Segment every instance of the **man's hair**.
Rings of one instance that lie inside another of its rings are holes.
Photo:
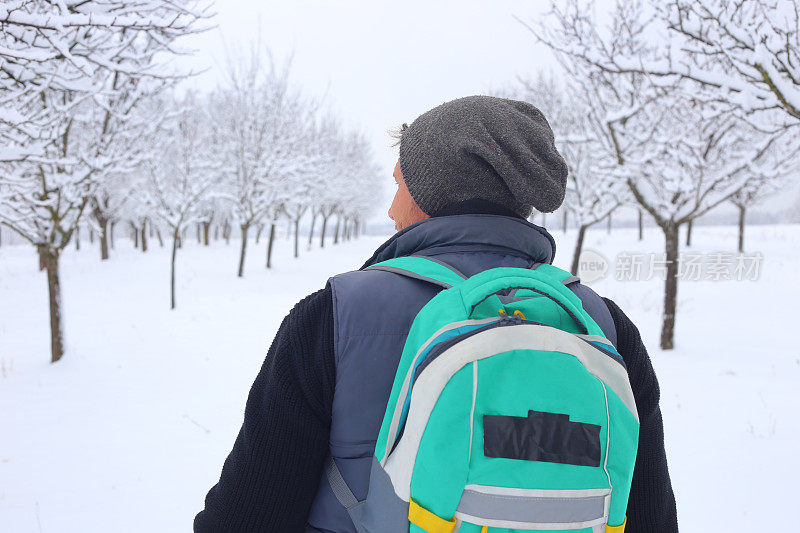
[[[396,141],[390,146],[394,147],[399,146],[402,140],[403,133],[408,129],[408,123],[403,123],[399,128],[393,129],[389,131],[390,136]]]

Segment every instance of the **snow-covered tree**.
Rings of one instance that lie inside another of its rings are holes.
[[[604,30],[594,17],[591,2],[569,0],[564,4],[553,2],[551,16],[531,28],[537,37],[554,50],[570,76],[570,83],[581,90],[581,97],[592,109],[593,121],[606,156],[616,160],[615,174],[625,182],[639,205],[650,214],[665,235],[665,256],[666,272],[663,319],[660,345],[664,349],[673,349],[678,278],[678,233],[680,226],[702,215],[733,196],[754,172],[774,172],[775,162],[765,156],[772,152],[773,138],[759,138],[755,129],[734,115],[720,113],[716,102],[699,100],[680,83],[664,84],[641,72],[629,71],[618,72],[601,66],[618,57],[638,57],[644,62],[658,57],[660,46],[648,31],[650,18],[648,7],[636,0],[618,0],[609,27]]]
[[[194,1],[163,2],[154,0],[131,3],[119,0],[50,1],[42,0],[19,0],[0,4],[0,181],[5,192],[0,210],[0,220],[35,246],[47,271],[50,302],[52,362],[60,359],[64,351],[60,301],[59,256],[75,231],[80,219],[103,177],[120,169],[127,161],[126,152],[116,149],[121,137],[112,134],[112,124],[126,122],[126,114],[145,93],[141,88],[175,76],[165,63],[178,51],[175,40],[179,37],[197,31],[196,22],[206,16]]]
[[[285,212],[292,211],[295,219],[302,215],[307,206],[294,208],[294,200],[300,198],[302,192],[297,187],[303,182],[298,176],[307,174],[312,163],[308,155],[308,143],[313,141],[309,133],[313,122],[313,106],[303,100],[295,89],[289,86],[290,61],[281,67],[276,65],[269,53],[256,45],[247,56],[229,58],[226,82],[211,99],[211,110],[215,134],[220,140],[220,157],[225,163],[226,198],[230,200],[234,214],[239,223],[242,238],[238,271],[239,277],[243,276],[248,234],[251,227],[260,223],[271,214],[276,215],[278,205],[283,205]]]
[[[127,175],[120,173],[112,173],[106,175],[103,180],[99,180],[91,197],[89,207],[91,215],[90,220],[91,227],[97,230],[100,254],[101,260],[107,260],[109,256],[109,225],[117,222],[122,212],[136,190],[136,184],[131,183]]]
[[[212,142],[207,116],[193,94],[189,93],[182,101],[168,102],[164,105],[164,115],[170,118],[164,122],[164,130],[153,138],[153,156],[143,162],[146,187],[143,198],[152,212],[170,231],[172,239],[170,277],[170,303],[172,310],[176,307],[175,284],[177,250],[184,232],[203,218],[204,201],[213,195],[220,179],[220,164],[209,149]]]
[[[332,113],[328,113],[318,121],[316,128],[317,145],[322,151],[317,161],[317,181],[312,206],[315,220],[318,216],[321,220],[320,235],[320,247],[324,248],[326,235],[328,234],[330,218],[339,208],[347,193],[342,189],[346,184],[345,174],[348,170],[349,163],[345,160],[347,155],[347,144],[340,121]]]
[[[761,174],[752,177],[752,179],[745,183],[740,190],[731,197],[730,201],[738,209],[738,234],[737,249],[740,253],[744,251],[744,241],[746,214],[748,209],[754,206],[776,192],[777,188],[777,181]]]
[[[381,169],[374,163],[367,139],[357,131],[352,131],[346,139],[349,149],[345,154],[345,161],[349,161],[348,171],[344,174],[350,185],[345,189],[342,204],[343,217],[348,224],[349,231],[356,230],[361,222],[375,210],[381,196]]]
[[[115,74],[110,81],[112,97],[100,102],[93,100],[94,117],[86,134],[91,136],[90,145],[94,147],[96,157],[102,157],[108,162],[105,171],[97,175],[97,186],[90,198],[91,221],[98,230],[101,256],[101,260],[109,259],[109,225],[116,222],[138,188],[141,177],[135,173],[141,160],[148,156],[149,146],[141,140],[151,138],[158,129],[163,116],[151,114],[159,107],[147,105],[149,99],[157,95],[171,85],[174,80],[171,75],[156,79],[129,78]]]

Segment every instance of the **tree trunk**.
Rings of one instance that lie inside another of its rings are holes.
[[[738,206],[739,210],[738,223],[738,252],[742,253],[743,251],[745,225],[746,207],[743,205]]]
[[[215,241],[219,240],[219,224],[215,224],[214,229],[214,239]]]
[[[663,229],[665,237],[666,259],[667,264],[664,297],[664,302],[663,319],[661,335],[661,348],[665,350],[670,350],[674,348],[674,334],[676,314],[678,276],[679,227],[669,222]]]
[[[641,241],[643,240],[643,214],[641,209],[638,209],[638,240]]]
[[[259,223],[257,226],[257,232],[255,238],[255,244],[259,244],[261,236],[263,232],[264,227],[264,223]]]
[[[61,310],[61,293],[59,273],[59,253],[48,248],[43,248],[42,253],[47,273],[47,277],[49,296],[50,324],[51,336],[51,363],[54,363],[61,359],[64,353],[64,349]]]
[[[308,245],[310,249],[312,243],[315,225],[315,223],[317,216],[317,212],[313,210],[312,215],[312,220],[309,233],[308,244]]]
[[[224,224],[223,231],[223,237],[226,243],[226,244],[230,244],[230,239],[232,231],[231,230],[231,226],[228,220],[226,220]]]
[[[610,212],[607,217],[607,233],[609,234],[611,233],[612,223],[612,217]]]
[[[141,224],[140,233],[141,247],[142,253],[147,252],[148,247],[147,240],[147,221],[143,220]]]
[[[562,216],[562,227],[563,233],[565,233],[566,235],[568,223],[568,213],[567,209],[564,209]]]
[[[110,248],[114,250],[114,230],[116,223],[114,222],[110,222],[109,227],[109,236]]]
[[[160,231],[160,228],[156,228],[156,235],[158,239],[160,247],[164,248],[164,243],[162,235]]]
[[[198,244],[202,244],[202,224],[199,222],[195,224],[196,226],[196,236],[197,242]]]
[[[205,246],[209,246],[209,242],[210,224],[209,222],[202,222],[203,230],[203,245]]]
[[[134,248],[138,249],[139,247],[139,230],[132,220],[129,224],[133,239],[134,244]]]
[[[687,225],[686,242],[686,247],[691,246],[691,241],[693,224],[693,220],[690,220]]]
[[[267,258],[266,267],[271,269],[271,261],[272,255],[273,245],[275,238],[276,226],[276,222],[273,220],[271,223],[269,236],[267,248]]]
[[[109,259],[109,237],[110,229],[109,224],[107,219],[103,218],[96,218],[100,226],[100,231],[99,240],[100,244],[101,260],[104,261]]]
[[[80,251],[80,226],[76,226],[74,233],[75,243],[75,247],[76,251]]]
[[[89,229],[89,240],[90,244],[93,244],[94,242],[94,231],[90,224]]]
[[[298,216],[294,221],[294,257],[297,258],[299,257],[299,229],[300,217]]]
[[[291,218],[287,218],[286,237],[287,240],[290,239],[291,235],[292,224],[292,220]]]
[[[39,271],[44,271],[47,266],[45,252],[45,245],[37,245],[37,253],[39,261]]]
[[[339,235],[341,223],[341,217],[342,216],[338,215],[334,233],[334,240],[333,244],[338,244],[339,240]]]
[[[325,238],[326,234],[327,224],[329,216],[327,216],[323,215],[323,222],[321,230],[320,241],[320,247],[324,249]]]
[[[173,239],[171,257],[170,289],[171,299],[171,309],[176,309],[175,284],[175,272],[177,248],[178,248],[180,239],[178,228],[173,231]]]
[[[241,244],[240,257],[238,271],[238,277],[243,277],[247,243],[247,237],[249,225],[245,224],[240,225],[241,231]]]
[[[588,225],[582,224],[579,228],[577,239],[573,255],[571,270],[572,274],[578,276],[579,264],[580,257],[584,240],[585,234],[588,228]]]

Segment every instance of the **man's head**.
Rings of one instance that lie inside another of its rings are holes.
[[[398,191],[389,213],[399,230],[423,219],[452,204],[471,199],[486,200],[507,208],[527,219],[534,208],[542,212],[552,212],[560,206],[565,195],[567,166],[555,147],[553,133],[546,119],[538,109],[528,103],[489,96],[471,96],[447,102],[421,115],[401,132],[399,160],[394,173]]]

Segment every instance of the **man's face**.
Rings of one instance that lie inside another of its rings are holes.
[[[398,161],[393,172],[393,176],[397,186],[397,190],[388,212],[389,217],[395,222],[395,230],[399,231],[419,221],[429,218],[420,208],[416,203],[405,185],[401,171],[399,161]]]

